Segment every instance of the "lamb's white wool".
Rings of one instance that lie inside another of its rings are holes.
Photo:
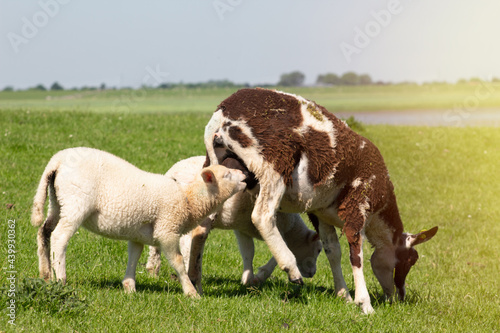
[[[271,258],[266,265],[259,268],[258,274],[254,276],[253,267],[254,248],[253,237],[262,241],[262,237],[253,224],[251,218],[254,202],[252,195],[245,190],[236,194],[225,202],[223,206],[212,219],[204,222],[191,233],[183,237],[181,243],[187,243],[194,250],[182,252],[188,269],[191,281],[196,281],[195,285],[201,294],[201,262],[203,246],[211,228],[234,230],[239,245],[239,249],[243,260],[243,268],[242,283],[246,285],[260,283],[266,280],[272,273],[276,265],[275,259]],[[296,258],[298,267],[304,277],[311,277],[315,274],[317,257],[321,251],[321,244],[318,234],[307,227],[299,214],[277,213],[277,226],[283,236],[285,241]],[[165,175],[178,180],[181,179],[185,181],[184,186],[190,182],[201,169],[205,160],[205,156],[196,156],[177,162]],[[148,270],[156,275],[160,266],[160,259],[158,250],[152,247],[147,265]],[[192,240],[194,244],[190,245]],[[188,261],[186,256],[190,257]]]
[[[42,225],[44,204],[47,196],[47,188],[50,194],[48,217],[38,231],[38,244],[39,268],[41,277],[66,281],[65,254],[69,240],[81,225],[89,230],[106,237],[129,241],[129,259],[123,284],[126,291],[135,291],[135,271],[144,244],[159,246],[177,272],[185,294],[192,296],[198,295],[186,273],[179,247],[179,237],[197,226],[208,215],[219,208],[226,199],[247,187],[243,181],[245,177],[241,171],[228,169],[223,166],[214,166],[201,170],[187,186],[182,186],[170,177],[146,172],[111,154],[91,148],[72,148],[56,153],[49,162],[42,176],[34,201],[32,217],[32,225],[37,226]]]

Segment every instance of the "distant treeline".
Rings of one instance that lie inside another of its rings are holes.
[[[210,80],[206,82],[190,83],[162,83],[155,87],[151,86],[143,86],[144,89],[168,89],[183,88],[187,89],[218,88],[265,87],[273,87],[277,86],[294,87],[304,86],[306,76],[301,71],[293,71],[295,72],[285,73],[280,76],[280,80],[275,84],[250,84],[246,83],[240,84],[227,80]],[[332,86],[375,85],[412,84],[417,84],[416,82],[408,81],[395,83],[386,81],[373,81],[369,74],[358,74],[354,72],[347,72],[341,75],[333,73],[327,73],[318,75],[315,83],[316,86]],[[94,90],[99,90],[134,89],[129,87],[122,87],[118,88],[112,87],[107,87],[105,83],[95,87],[89,86],[77,87],[66,89],[56,81],[48,88],[41,84],[25,89],[16,89],[19,90],[49,91],[72,90],[81,90],[85,91]],[[473,78],[469,79],[459,79],[456,84],[473,84],[485,81],[478,78]],[[451,84],[443,81],[425,82],[424,84]],[[15,91],[14,87],[8,85],[2,91]],[[500,82],[500,78],[493,78],[490,82]]]

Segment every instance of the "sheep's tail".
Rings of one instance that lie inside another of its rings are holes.
[[[43,173],[42,177],[36,192],[33,205],[31,219],[31,224],[36,227],[40,226],[44,221],[44,207],[47,197],[47,190],[55,193],[54,186],[54,181],[56,173],[59,167],[60,163],[59,159],[52,158],[49,162]]]

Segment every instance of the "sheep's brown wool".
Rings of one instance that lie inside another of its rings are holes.
[[[292,182],[291,174],[299,162],[303,152],[308,159],[308,179],[315,186],[322,184],[333,173],[336,185],[340,187],[344,184],[342,195],[332,204],[339,206],[339,217],[346,222],[343,229],[348,238],[354,240],[363,226],[363,220],[360,216],[359,203],[365,200],[370,203],[367,212],[378,210],[387,203],[383,198],[393,191],[385,164],[379,151],[370,141],[351,130],[346,124],[324,108],[311,101],[307,101],[307,110],[317,119],[331,122],[335,131],[335,143],[331,143],[327,133],[316,130],[310,126],[301,134],[298,130],[304,122],[301,107],[303,102],[293,96],[266,89],[242,89],[223,101],[218,107],[226,118],[238,121],[244,120],[252,130],[262,150],[263,158],[271,164],[277,172],[283,176],[286,186]],[[251,139],[242,133],[242,130],[231,122],[225,122],[222,127],[229,127],[228,132],[231,138],[239,143],[244,148],[250,147]],[[392,215],[390,219],[384,219],[384,222],[391,223],[391,227],[400,234],[403,232],[403,226],[398,214],[395,197],[391,195],[394,199],[384,211]],[[375,179],[369,184],[354,189],[350,184],[358,178],[363,184],[371,178]]]
[[[320,236],[336,249],[327,249],[330,253],[337,293],[349,299],[343,279],[337,257],[338,240],[334,229],[328,229],[326,225],[340,227],[349,242],[351,262],[355,276],[356,292],[355,302],[368,314],[372,310],[362,271],[362,242],[364,234],[376,249],[371,261],[373,270],[387,295],[392,297],[394,286],[393,268],[396,268],[398,293],[404,297],[404,279],[414,261],[410,260],[407,265],[395,265],[414,253],[412,241],[402,246],[399,240],[405,236],[399,214],[393,187],[381,153],[372,142],[351,130],[345,123],[314,102],[295,95],[277,91],[257,88],[239,90],[220,103],[205,131],[205,141],[207,148],[207,162],[220,163],[222,154],[216,151],[212,143],[216,141],[218,149],[225,146],[226,154],[236,155],[256,177],[260,184],[260,192],[251,218],[263,236],[281,268],[288,272],[290,280],[301,282],[301,278],[294,266],[293,256],[287,250],[275,227],[273,214],[282,208],[289,212],[302,211],[318,216],[319,229],[329,231]],[[427,240],[435,234],[437,227],[429,232]],[[396,257],[396,248],[401,251]]]

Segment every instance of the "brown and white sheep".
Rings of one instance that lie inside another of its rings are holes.
[[[252,223],[251,216],[254,204],[253,195],[247,191],[240,191],[226,201],[214,217],[209,217],[191,232],[181,238],[181,251],[184,257],[189,276],[200,294],[202,293],[201,281],[202,259],[204,244],[211,229],[218,229],[233,230],[238,242],[239,248],[243,261],[242,284],[247,285],[262,283],[271,275],[276,265],[275,259],[271,258],[266,265],[260,267],[258,273],[254,275],[253,267],[254,247],[253,238],[262,240],[261,235]],[[307,227],[299,214],[278,213],[277,212],[277,226],[289,248],[296,258],[299,269],[303,277],[312,277],[316,271],[316,260],[322,249],[318,234]],[[205,156],[196,156],[178,162],[170,168],[166,175],[175,179],[183,186],[188,185],[195,177],[203,167]],[[150,273],[157,275],[160,265],[160,252],[156,247],[150,247],[150,253],[146,267]],[[228,158],[223,161],[224,166],[237,169],[242,167],[236,159]],[[249,174],[246,179],[247,189],[251,190],[257,185]]]
[[[200,170],[195,179],[189,186],[182,187],[170,177],[141,170],[122,159],[109,153],[94,149],[81,147],[62,150],[53,156],[46,167],[35,195],[31,221],[34,226],[40,226],[37,239],[38,243],[39,269],[41,277],[66,281],[66,248],[70,239],[80,226],[100,235],[113,239],[128,240],[128,262],[123,285],[126,291],[135,292],[135,277],[136,267],[144,244],[159,246],[178,274],[184,293],[190,296],[199,296],[185,270],[179,247],[179,238],[198,225],[198,223],[221,206],[226,199],[246,187],[244,174],[239,170],[232,170],[222,166],[211,167]],[[47,217],[44,223],[44,205],[49,190],[49,207]]]
[[[374,144],[349,128],[347,124],[314,102],[293,94],[259,88],[238,90],[219,105],[205,129],[205,143],[207,151],[207,164],[218,164],[229,154],[235,154],[255,176],[261,186],[252,215],[252,221],[263,237],[281,269],[288,271],[290,281],[302,284],[302,278],[293,255],[286,245],[276,225],[276,212],[308,212],[317,222],[321,239],[333,273],[336,294],[351,300],[340,266],[340,247],[335,227],[342,229],[349,244],[355,287],[355,302],[365,314],[373,312],[363,273],[363,258],[362,243],[365,236],[375,248],[371,261],[372,268],[387,297],[392,300],[395,286],[400,299],[404,299],[406,275],[419,256],[413,246],[433,238],[438,227],[414,235],[404,233],[392,184],[382,156]]]

